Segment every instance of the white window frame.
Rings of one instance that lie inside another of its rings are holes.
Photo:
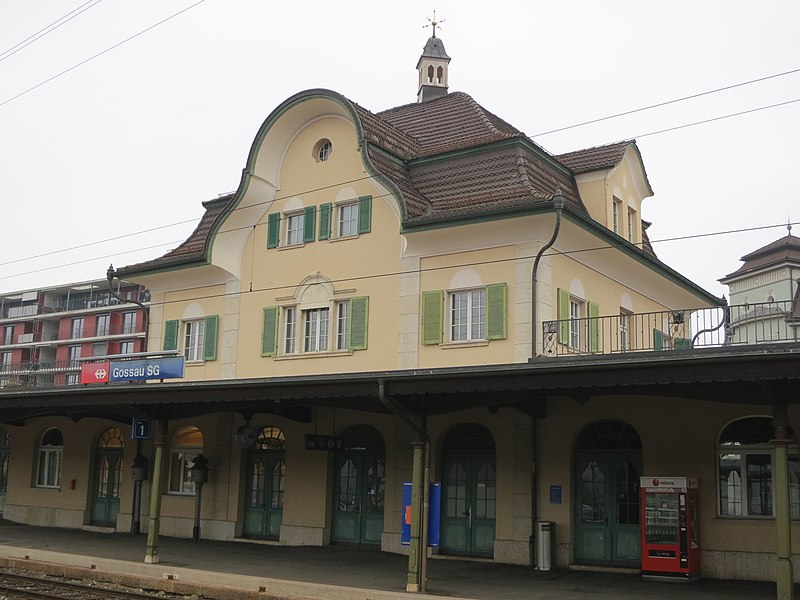
[[[83,337],[84,325],[84,318],[82,317],[72,318],[71,325],[71,339],[78,339]]]
[[[293,354],[296,352],[297,344],[297,308],[293,306],[285,308],[284,313],[284,341],[283,350],[285,354]]]
[[[359,235],[358,227],[359,223],[359,206],[357,202],[351,202],[337,206],[337,237],[350,237]]]
[[[67,373],[66,378],[66,385],[76,385],[80,383],[80,373]]]
[[[295,246],[304,244],[304,211],[285,213],[286,227],[286,246]]]
[[[318,161],[323,162],[327,161],[330,157],[332,153],[332,144],[329,140],[324,140],[320,145],[317,153],[317,157]]]
[[[9,345],[13,344],[14,332],[14,325],[9,325],[4,327],[3,332],[3,345]]]
[[[0,372],[4,372],[10,370],[12,362],[12,356],[13,356],[11,351],[0,352]]]
[[[622,205],[622,201],[614,197],[612,203],[612,225],[614,233],[620,234],[621,223],[620,222],[620,213]]]
[[[619,351],[624,352],[630,350],[630,329],[632,312],[620,307],[619,322]]]
[[[336,350],[348,350],[350,338],[350,302],[336,302]]]
[[[487,339],[487,320],[486,287],[481,287],[449,292],[449,321],[450,341],[457,342],[481,341]]]
[[[123,327],[121,333],[126,334],[130,334],[135,333],[136,327],[137,317],[137,313],[134,311],[123,312]]]
[[[96,322],[96,328],[95,335],[98,337],[104,337],[110,335],[110,314],[103,314],[98,316]]]
[[[569,320],[568,343],[569,347],[573,349],[580,349],[584,338],[583,330],[583,326],[586,310],[586,302],[583,300],[574,296],[570,296],[569,307]]]
[[[51,428],[44,432],[40,438],[37,464],[36,483],[36,487],[43,488],[58,489],[60,486],[60,479],[63,451],[63,433],[56,428]],[[46,435],[55,430],[62,436],[62,445],[42,445]]]
[[[716,455],[717,485],[717,514],[722,518],[749,519],[769,519],[774,518],[775,507],[773,470],[774,466],[774,447],[769,443],[745,444],[734,443],[729,445],[718,444]],[[770,503],[771,509],[767,515],[756,511],[751,502],[755,482],[749,478],[748,465],[756,463],[748,460],[757,458],[762,461],[768,459],[769,473],[769,480],[766,486],[764,498]],[[793,444],[789,448],[789,470],[790,518],[795,519],[800,518],[800,462],[797,445]],[[736,460],[737,466],[729,471],[728,482],[723,484],[722,461],[726,459],[730,461]],[[790,481],[793,471],[798,478],[795,482]],[[744,418],[770,418],[766,417],[752,416]],[[727,497],[727,508],[722,504]],[[724,484],[726,488],[725,493],[721,490]],[[728,423],[722,430],[723,431],[732,423]],[[736,474],[736,478],[731,478],[730,474]]]
[[[184,321],[184,332],[182,348],[184,357],[187,362],[197,362],[205,360],[204,359],[205,319]]]
[[[135,340],[120,340],[119,353],[122,354],[133,354],[135,350]],[[126,346],[129,346],[130,350],[126,349]]]
[[[330,307],[323,307],[306,309],[302,310],[303,336],[303,353],[316,352],[324,352],[328,350],[328,342],[330,335]]]
[[[191,469],[195,457],[203,452],[203,446],[179,445],[175,445],[175,441],[181,431],[190,429],[194,430],[197,428],[191,427],[180,429],[173,437],[173,444],[170,448],[170,458],[168,478],[168,494],[175,495],[191,496],[196,494],[196,486],[192,480],[191,475]],[[174,477],[176,468],[179,469],[178,477]],[[175,481],[179,482],[179,489],[174,486]],[[197,430],[200,435],[203,434]]]
[[[627,215],[628,241],[634,244],[635,236],[635,215],[636,211],[628,206]]]
[[[81,356],[82,352],[82,345],[73,345],[68,347],[68,359],[70,367],[76,367],[78,364],[78,360]]]

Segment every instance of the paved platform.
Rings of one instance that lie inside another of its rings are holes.
[[[170,591],[198,593],[210,598],[243,600],[250,599],[398,600],[442,598],[484,600],[561,600],[588,597],[600,600],[638,599],[659,600],[698,599],[702,600],[741,599],[755,600],[777,598],[775,583],[704,580],[692,584],[644,581],[637,575],[571,571],[539,572],[528,568],[482,562],[436,558],[429,561],[428,594],[410,594],[405,592],[407,557],[376,551],[337,546],[315,547],[296,547],[240,542],[200,541],[160,537],[158,564],[144,564],[146,536],[29,526],[0,521],[0,565],[74,576],[83,576]]]

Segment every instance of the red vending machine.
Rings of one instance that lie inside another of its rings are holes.
[[[642,573],[643,577],[673,578],[691,580],[700,577],[700,547],[698,541],[698,533],[696,508],[698,484],[696,479],[681,477],[642,477],[640,481],[641,505],[641,523]]]

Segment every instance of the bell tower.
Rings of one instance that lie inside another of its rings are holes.
[[[434,19],[429,21],[434,33],[427,41],[417,64],[419,76],[418,99],[419,103],[444,96],[448,93],[448,66],[451,59],[446,52],[442,40],[436,37],[436,28],[441,22],[436,20],[434,11]]]

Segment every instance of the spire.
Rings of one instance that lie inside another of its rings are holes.
[[[436,21],[435,10],[433,19],[428,19],[429,24],[423,27],[432,27],[433,34],[427,41],[417,64],[419,76],[418,103],[444,96],[448,93],[448,65],[451,59],[446,52],[442,40],[436,37],[436,28],[441,26],[444,20]]]

